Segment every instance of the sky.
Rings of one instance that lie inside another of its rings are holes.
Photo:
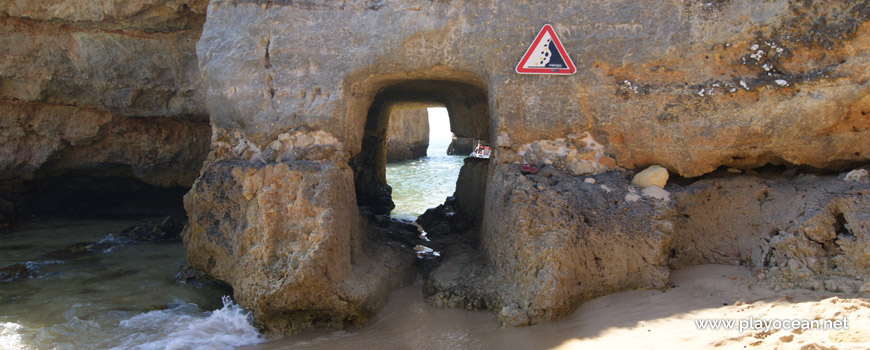
[[[451,134],[448,114],[446,108],[439,107],[428,108],[430,132],[430,140],[441,140],[445,139],[450,140],[452,139],[452,132]]]

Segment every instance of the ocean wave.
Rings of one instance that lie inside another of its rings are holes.
[[[120,322],[118,331],[126,335],[117,341],[118,345],[109,349],[155,350],[159,349],[174,350],[197,349],[230,350],[236,347],[252,345],[266,341],[253,326],[251,314],[240,306],[232,302],[228,296],[223,296],[223,308],[207,313],[198,315],[178,314],[196,305],[187,304],[168,310],[153,311],[141,314]]]
[[[103,253],[109,253],[121,246],[134,242],[133,240],[127,238],[121,237],[116,237],[110,232],[108,235],[97,242],[93,245],[95,249],[102,250]]]

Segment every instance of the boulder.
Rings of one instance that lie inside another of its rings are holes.
[[[443,249],[444,262],[429,275],[424,289],[429,301],[438,306],[493,310],[505,325],[521,325],[556,319],[568,313],[585,300],[621,290],[666,287],[668,270],[703,264],[748,265],[763,284],[776,289],[805,288],[840,293],[861,291],[870,275],[870,257],[865,248],[870,242],[870,184],[844,182],[835,176],[805,174],[789,177],[765,171],[756,176],[738,175],[713,177],[685,185],[671,184],[666,196],[661,196],[659,187],[653,185],[654,193],[639,192],[630,185],[623,173],[612,172],[596,175],[594,184],[549,167],[534,175],[520,175],[514,166],[497,166],[491,179],[481,240],[484,250],[476,253],[473,247]],[[510,187],[499,185],[501,181],[513,183]]]
[[[193,268],[186,264],[181,267],[181,268],[174,278],[178,283],[195,285],[198,286],[209,286],[218,287],[226,290],[230,293],[232,292],[232,288],[227,284],[213,278],[201,271]]]
[[[844,179],[846,181],[856,182],[863,181],[868,181],[868,171],[865,169],[855,169],[845,174]]]
[[[552,167],[546,167],[535,175],[522,175],[516,166],[500,165],[495,168],[489,183],[481,240],[485,258],[448,256],[444,265],[433,271],[427,285],[428,299],[437,305],[472,308],[487,308],[497,312],[504,325],[522,325],[556,319],[568,314],[584,301],[618,291],[642,288],[663,288],[668,280],[667,256],[673,227],[668,220],[670,205],[648,198],[632,201],[625,200],[631,186],[623,173],[613,172],[597,175],[595,185]],[[455,262],[465,260],[462,264],[475,273],[451,273]]]
[[[653,165],[636,174],[632,179],[631,184],[642,188],[646,188],[652,186],[656,186],[660,188],[664,188],[669,177],[667,169],[657,165]]]
[[[314,327],[340,327],[345,324],[361,324],[384,304],[388,291],[413,279],[413,255],[410,249],[402,249],[382,243],[383,237],[368,237],[366,224],[360,221],[353,195],[352,172],[347,166],[321,161],[298,160],[266,164],[244,161],[223,161],[210,163],[185,199],[185,207],[191,220],[182,234],[190,266],[232,286],[235,301],[253,312],[258,326],[270,333],[287,333]]]
[[[846,183],[833,176],[805,174],[792,178],[770,175],[764,177],[744,176],[704,179],[675,191],[676,211],[672,219],[675,228],[670,266],[678,268],[700,264],[738,264],[751,267],[760,281],[777,288],[795,288],[828,289],[832,292],[857,291],[870,274],[870,253],[865,249],[870,241],[870,183]]]

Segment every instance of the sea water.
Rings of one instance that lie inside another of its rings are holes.
[[[392,217],[410,221],[413,221],[427,210],[445,202],[446,198],[454,194],[456,181],[465,156],[455,156],[447,155],[447,149],[451,140],[449,135],[445,138],[430,139],[430,145],[427,152],[427,156],[416,159],[393,162],[386,164],[386,172],[387,182],[392,188],[392,198],[396,206],[391,213]]]
[[[0,282],[0,350],[48,349],[227,349],[265,341],[252,325],[250,314],[232,302],[223,288],[179,283],[174,278],[184,261],[184,251],[180,242],[139,243],[116,238],[119,232],[136,221],[110,218],[39,218],[0,232],[0,267],[25,263],[31,276],[21,279]],[[71,253],[63,249],[83,242],[98,242],[93,248]]]
[[[0,268],[15,264],[25,264],[32,276],[10,281],[0,281],[0,350],[59,349],[229,349],[263,343],[266,339],[253,327],[250,313],[232,302],[224,288],[178,283],[174,277],[184,263],[184,249],[180,242],[134,242],[117,238],[120,231],[149,214],[143,209],[140,216],[130,214],[142,208],[132,207],[123,216],[31,218],[18,225],[0,230]],[[392,216],[412,221],[427,209],[443,203],[454,191],[456,179],[465,157],[445,154],[451,140],[444,110],[435,111],[430,118],[430,146],[426,157],[387,164],[386,172],[396,206]],[[446,344],[468,345],[465,334],[444,334],[440,340]],[[91,248],[74,254],[59,252],[71,246],[98,242]],[[410,298],[414,308],[424,311],[421,298]],[[418,317],[437,317],[439,310],[431,314],[417,314]],[[411,291],[404,291],[402,300],[415,294]],[[492,318],[490,314],[475,314],[475,317]]]

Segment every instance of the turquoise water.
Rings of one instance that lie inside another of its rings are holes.
[[[427,209],[443,203],[447,197],[453,195],[457,178],[465,156],[450,156],[446,154],[451,139],[441,139],[437,140],[430,140],[430,146],[427,152],[427,156],[419,159],[388,163],[386,167],[387,182],[392,188],[392,195],[396,208],[391,212],[392,217],[413,221]]]

